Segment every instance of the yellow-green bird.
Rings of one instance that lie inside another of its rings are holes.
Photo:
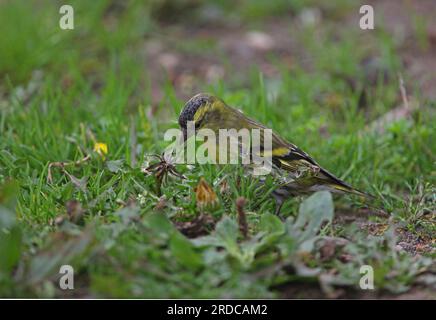
[[[274,168],[282,178],[279,184],[272,194],[276,200],[276,213],[278,214],[284,201],[290,197],[299,195],[308,194],[320,190],[327,190],[336,193],[348,193],[366,197],[373,197],[366,193],[359,191],[333,175],[323,168],[311,157],[301,149],[272,132],[272,160]],[[180,115],[178,120],[180,127],[183,132],[185,142],[187,138],[187,125],[188,121],[193,121],[195,125],[195,131],[205,128],[210,129],[217,133],[219,129],[257,129],[262,130],[268,128],[254,120],[249,118],[240,111],[227,105],[222,99],[209,94],[201,93],[192,97],[185,105]]]

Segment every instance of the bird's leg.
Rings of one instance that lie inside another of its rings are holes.
[[[280,210],[282,209],[283,203],[283,202],[281,203],[276,203],[276,211],[274,213],[276,216],[280,216]]]
[[[276,200],[276,204],[275,215],[280,216],[280,212],[282,207],[284,203],[284,202],[282,199],[281,201],[277,199]]]
[[[280,212],[283,205],[286,199],[289,195],[285,188],[283,189],[279,188],[275,190],[271,194],[275,200],[276,207],[275,208],[275,215],[281,217]]]

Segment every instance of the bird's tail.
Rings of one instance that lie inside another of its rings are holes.
[[[376,198],[374,196],[368,193],[359,190],[351,186],[345,182],[336,177],[335,176],[324,169],[321,168],[320,174],[321,172],[321,174],[319,178],[323,180],[323,184],[325,184],[329,186],[334,191],[341,193],[347,193],[356,195],[371,199],[372,199]]]

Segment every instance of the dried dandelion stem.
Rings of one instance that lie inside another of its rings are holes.
[[[400,90],[404,106],[404,107],[406,110],[410,110],[408,96],[407,98],[407,93],[405,87],[403,78],[401,74],[400,73],[398,74]]]
[[[245,210],[244,212],[244,207],[246,203],[246,199],[242,197],[238,197],[236,201],[236,206],[238,217],[239,230],[244,238],[245,239],[249,238],[248,237],[248,225]]]
[[[159,197],[162,195],[161,188],[163,182],[165,181],[169,174],[186,180],[185,176],[177,172],[176,167],[163,156],[165,155],[159,155],[153,154],[149,156],[151,156],[157,158],[159,162],[153,164],[144,169],[143,168],[143,172],[147,174],[152,174],[155,176],[156,184],[156,192]]]

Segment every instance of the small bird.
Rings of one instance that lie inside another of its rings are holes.
[[[282,180],[272,194],[276,201],[276,214],[279,214],[282,206],[285,200],[294,196],[308,194],[320,190],[327,190],[336,193],[347,193],[367,197],[372,197],[372,196],[354,188],[338,178],[323,168],[310,156],[295,145],[287,141],[272,131],[272,160],[274,171],[278,172],[277,176]],[[193,121],[195,125],[195,131],[206,128],[212,130],[217,133],[219,129],[234,129],[239,130],[245,128],[250,130],[255,129],[263,130],[268,128],[246,116],[240,111],[227,105],[222,99],[209,94],[201,93],[192,97],[185,105],[179,117],[178,121],[184,137],[185,142],[187,138],[187,125],[188,121]]]

